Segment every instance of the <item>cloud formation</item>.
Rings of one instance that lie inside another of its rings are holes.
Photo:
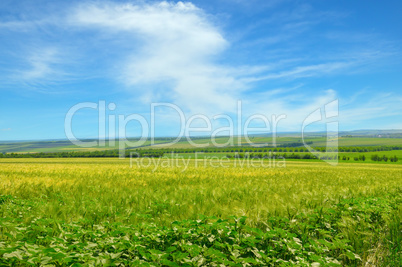
[[[128,4],[105,3],[101,5],[92,3],[79,5],[70,17],[69,21],[77,27],[96,30],[116,37],[123,36],[126,42],[133,42],[133,49],[126,54],[126,59],[120,61],[120,78],[129,88],[142,96],[142,100],[146,103],[161,101],[171,101],[192,113],[215,114],[222,112],[235,112],[237,100],[241,99],[255,106],[261,99],[250,99],[247,94],[253,87],[253,83],[266,80],[279,79],[292,79],[330,74],[352,66],[354,62],[333,62],[294,67],[293,69],[276,70],[274,66],[227,66],[220,64],[216,60],[230,45],[219,28],[211,22],[209,16],[191,3],[174,3],[162,2],[160,3],[136,5]],[[299,109],[294,109],[293,102],[289,97],[272,97],[263,104],[266,108],[259,111],[275,113],[282,112],[301,114]],[[305,100],[305,107],[315,103],[328,95],[325,91],[320,94]]]
[[[209,21],[208,15],[192,4],[180,2],[176,3],[161,2],[161,3],[139,5],[108,3],[100,5],[96,4],[84,4],[79,6],[70,17],[70,21],[77,26],[91,28],[114,35],[124,35],[127,42],[133,42],[135,47],[120,64],[122,64],[120,77],[125,84],[131,88],[136,88],[137,92],[146,91],[143,95],[143,99],[149,102],[156,101],[172,101],[194,112],[205,112],[212,107],[222,110],[233,108],[237,92],[245,86],[231,74],[228,68],[215,63],[216,57],[229,46],[219,29]]]

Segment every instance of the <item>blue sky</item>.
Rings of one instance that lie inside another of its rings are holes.
[[[150,103],[165,102],[178,105],[187,118],[195,114],[202,114],[209,118],[221,113],[235,118],[238,100],[242,101],[242,120],[253,114],[262,114],[269,118],[285,114],[287,118],[280,121],[277,131],[299,131],[306,116],[334,100],[339,101],[339,115],[337,119],[340,130],[368,129],[402,129],[402,89],[401,24],[402,1],[300,1],[226,0],[179,2],[141,1],[15,1],[2,0],[0,6],[0,140],[65,139],[65,117],[69,109],[78,103],[103,101],[117,105],[114,111],[107,110],[107,116],[138,114],[150,121]],[[99,134],[97,110],[82,109],[73,116],[73,130],[76,137],[95,137]],[[178,131],[178,116],[171,108],[157,110],[155,132],[158,136],[175,135]],[[138,123],[128,123],[126,136],[137,136],[142,133]],[[224,122],[215,121],[212,128],[222,126]],[[322,130],[325,125],[318,125],[310,130]]]

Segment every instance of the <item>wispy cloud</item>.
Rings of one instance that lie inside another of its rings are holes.
[[[16,60],[19,64],[12,66],[7,66],[2,75],[2,81],[0,84],[7,84],[12,87],[23,88],[43,93],[54,93],[55,91],[54,87],[58,86],[67,82],[73,78],[74,74],[66,70],[70,60],[69,60],[67,55],[60,51],[59,47],[51,46],[47,46],[41,47],[37,46],[37,47],[22,51],[23,52],[15,56]]]
[[[288,70],[277,73],[273,73],[257,77],[249,78],[244,79],[245,82],[255,82],[264,80],[279,79],[283,78],[292,79],[307,77],[311,77],[326,74],[333,74],[340,70],[344,70],[356,64],[356,62],[336,62],[332,63],[326,63],[314,65],[302,66],[296,67],[292,70]]]
[[[27,58],[28,68],[24,70],[19,71],[17,75],[21,79],[27,81],[35,81],[43,79],[46,79],[51,76],[58,76],[62,74],[56,70],[55,65],[63,63],[60,58],[59,53],[56,48],[41,48],[31,52],[31,55]]]
[[[342,104],[341,109],[341,114],[342,122],[346,125],[350,125],[367,122],[377,119],[386,118],[399,117],[402,112],[402,106],[399,104],[402,103],[402,97],[393,93],[375,93],[373,94],[369,94],[369,97],[357,97],[353,98],[348,101],[341,101]]]

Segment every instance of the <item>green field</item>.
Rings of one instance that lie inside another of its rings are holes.
[[[368,162],[375,163],[371,158],[372,155],[384,156],[384,155],[388,157],[389,158],[394,156],[398,157],[399,161],[395,163],[398,164],[402,164],[402,150],[396,150],[392,151],[384,151],[368,152],[364,152],[358,153],[360,152],[340,152],[339,155],[341,161],[345,161],[341,158],[345,157],[343,156],[350,158],[346,160],[348,162],[356,162],[355,158],[360,158],[358,157],[364,154],[366,158],[365,162]],[[382,161],[379,163],[391,163],[388,161],[386,162]],[[358,160],[358,162],[363,162],[360,160]]]
[[[279,136],[274,139],[271,137],[265,137],[257,136],[253,137],[249,137],[250,141],[249,143],[244,137],[239,138],[237,137],[233,137],[233,146],[245,146],[254,145],[258,146],[271,145],[275,143],[278,147],[287,145],[293,143],[302,143],[303,141],[302,137],[292,136]],[[336,141],[338,142],[338,146],[371,146],[402,145],[402,138],[389,138],[367,137],[362,138],[350,137],[339,137]],[[304,138],[304,142],[313,142],[313,146],[321,147],[325,147],[327,145],[327,141],[326,137],[314,136],[316,137],[308,137]],[[187,140],[183,140],[172,145],[168,145],[164,144],[158,145],[152,147],[158,149],[161,148],[189,148],[193,147]],[[210,139],[206,138],[207,139],[194,139],[193,142],[197,144],[205,145],[207,147],[214,147]],[[223,144],[229,141],[229,137],[220,137],[215,141],[219,144]]]
[[[187,160],[188,166],[183,162],[178,165],[156,165],[150,159],[143,158],[135,160],[101,159],[0,159],[0,211],[2,215],[0,226],[0,263],[15,266],[48,265],[57,266],[87,265],[202,266],[218,264],[235,266],[254,265],[262,266],[271,265],[339,265],[360,266],[368,263],[395,266],[401,259],[401,204],[402,166],[398,164],[342,163],[335,167],[322,162],[290,161],[283,165],[273,165],[269,167],[238,166],[233,159],[226,161],[225,166],[216,167],[208,161]]]
[[[19,142],[0,142],[0,152],[13,153],[11,152],[24,153],[57,152],[86,151],[97,151],[115,149],[119,149],[121,144],[117,139],[113,144],[106,140],[105,146],[96,146],[88,148],[79,147],[68,141],[41,141]],[[232,141],[227,146],[271,146],[274,144],[279,147],[287,146],[291,144],[300,144],[297,146],[303,146],[303,139],[295,134],[278,134],[274,141],[273,137],[257,136],[250,136],[250,143],[243,137],[234,136]],[[351,146],[379,146],[402,145],[402,138],[366,137],[341,137],[337,138],[338,146],[346,147]],[[195,147],[185,138],[181,138],[178,142],[171,144],[174,138],[156,138],[151,147],[151,141],[147,140],[141,147],[156,149],[170,148],[171,149],[186,149]],[[304,142],[312,142],[311,146],[318,147],[324,147],[328,144],[326,137],[322,135],[308,135],[304,138]],[[210,138],[204,137],[192,138],[191,141],[195,144],[207,147],[215,147]],[[231,139],[228,137],[216,137],[216,143],[220,145],[225,144]],[[139,146],[124,145],[124,141],[122,147],[129,148],[134,148]],[[132,143],[137,139],[129,139]]]
[[[0,143],[0,152],[13,153],[11,152],[22,153],[36,153],[45,152],[43,153],[52,152],[61,152],[84,151],[101,151],[106,150],[119,149],[121,144],[119,141],[111,141],[113,142],[106,141],[104,146],[99,145],[92,147],[81,147],[73,144],[69,141],[40,141],[36,142],[26,142],[4,143]],[[144,142],[141,146],[150,146],[151,142],[150,140]],[[154,142],[155,144],[167,142],[162,140],[155,140]],[[123,143],[122,147],[128,148],[131,146],[125,145],[125,142],[121,142]],[[137,140],[129,140],[129,142],[135,143]]]
[[[358,163],[369,163],[392,164],[402,164],[402,150],[393,150],[391,151],[386,151],[364,152],[340,152],[336,154],[334,153],[326,153],[329,155],[338,155],[339,159],[338,160],[339,162]],[[198,152],[196,153],[193,152],[189,153],[165,153],[164,157],[174,158],[176,157],[188,159],[188,158],[193,159],[216,159],[225,158],[229,156],[232,157],[240,153],[226,152],[214,152],[210,153]],[[378,162],[371,159],[371,155],[385,156],[389,158],[396,156],[399,160],[396,162],[391,162],[389,159],[387,162],[383,161]],[[294,154],[302,156],[311,152],[271,152],[273,153],[266,152],[262,152],[263,155],[276,155],[281,157],[285,153],[288,155]],[[255,154],[262,154],[260,153],[247,152],[241,154],[248,154],[251,156]],[[362,161],[361,156],[365,155],[365,159],[366,160]],[[319,159],[311,160],[310,161],[322,161]],[[286,159],[289,160],[294,160],[292,159]],[[346,159],[343,158],[346,157]]]

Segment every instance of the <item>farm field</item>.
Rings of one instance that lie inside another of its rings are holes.
[[[367,263],[397,266],[401,259],[401,234],[400,221],[402,213],[402,166],[398,164],[342,163],[334,167],[323,162],[291,161],[281,164],[257,167],[236,165],[235,160],[228,160],[221,166],[202,160],[189,160],[176,163],[168,161],[163,164],[148,158],[132,159],[0,159],[0,228],[0,263],[12,263],[16,266],[44,265],[69,266],[76,264],[109,265],[196,266],[214,264],[241,266],[248,265],[307,265],[359,266]]]
[[[81,147],[73,144],[69,141],[47,141],[25,142],[16,142],[0,143],[0,152],[4,152],[11,153],[13,152],[22,153],[59,152],[84,151],[102,151],[106,150],[119,149],[120,143],[117,139],[114,143],[112,142],[106,141],[104,146],[99,145],[91,147]],[[149,146],[152,142],[148,140],[141,146]],[[154,142],[155,144],[167,142],[163,140],[155,140]],[[135,142],[135,140],[129,140],[129,142]],[[82,141],[85,142],[90,142],[88,141]]]
[[[106,150],[119,149],[120,143],[117,139],[114,143],[105,142],[105,146],[97,146],[85,148],[74,145],[69,141],[42,141],[20,142],[8,142],[0,143],[0,152],[5,152],[10,153],[14,152],[19,153],[62,152],[81,151],[101,151]],[[339,146],[381,146],[402,145],[402,138],[354,137],[339,137],[337,141]],[[278,147],[297,143],[299,147],[303,145],[301,137],[287,134],[279,134],[276,138],[261,136],[253,136],[249,138],[253,145],[271,145],[275,142]],[[175,149],[186,149],[195,147],[184,137],[176,143],[170,144],[176,138],[156,138],[152,146],[149,139],[140,147],[145,147],[151,149],[162,149],[166,148]],[[326,137],[318,136],[306,136],[303,142],[312,142],[311,146],[318,147],[325,147],[327,143]],[[207,147],[215,147],[210,138],[202,138],[198,137],[190,140],[195,144]],[[233,137],[233,146],[250,146],[250,143],[243,137]],[[216,143],[220,145],[226,144],[229,140],[229,137],[222,136],[215,139]],[[122,147],[129,148],[134,148],[140,146],[132,146],[128,143]],[[131,142],[135,142],[135,140],[130,139]]]
[[[393,145],[402,145],[402,138],[389,138],[367,137],[360,138],[352,137],[339,137],[337,141],[339,146],[370,146]],[[249,138],[253,145],[271,145],[275,142],[278,146],[285,146],[294,143],[300,143],[303,141],[300,136],[293,136],[279,135],[274,139],[270,137],[257,136]],[[194,147],[185,139],[172,145],[166,144],[157,144],[149,148],[161,149],[159,148],[177,148],[184,149]],[[313,142],[313,146],[326,146],[327,142],[326,137],[314,136],[308,136],[304,138],[304,143],[305,142]],[[210,138],[204,139],[201,138],[192,140],[195,144],[204,145],[207,147],[212,147],[213,145]],[[237,137],[233,137],[234,146],[250,145],[247,140],[242,136],[239,140]],[[224,144],[229,141],[229,137],[220,137],[216,139],[216,143],[220,144]]]
[[[341,146],[372,146],[391,145],[402,145],[402,139],[400,138],[388,138],[368,137],[339,137],[338,141],[338,145]],[[326,142],[325,138],[321,138],[321,140],[317,139],[315,140],[312,138],[314,142],[314,146],[325,146]]]

